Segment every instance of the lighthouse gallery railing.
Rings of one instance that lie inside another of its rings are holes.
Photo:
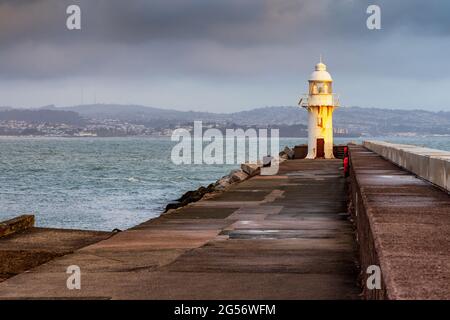
[[[311,97],[307,94],[303,94],[305,95],[302,95],[298,105],[302,107],[308,107],[309,97]],[[339,107],[340,105],[339,95],[337,94],[331,94],[332,98],[332,105],[336,107]]]

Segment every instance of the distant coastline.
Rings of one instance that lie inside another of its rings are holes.
[[[160,136],[170,136],[172,131],[178,128],[192,129],[193,122],[199,120],[208,128],[216,128],[220,130],[239,128],[243,129],[254,128],[278,128],[281,137],[297,137],[302,138],[307,136],[307,113],[299,107],[268,107],[232,113],[216,113],[170,110],[150,107],[130,105],[100,104],[67,107],[59,107],[49,106],[32,109],[17,109],[6,107],[0,107],[0,136],[68,136],[85,137]],[[450,135],[450,111],[433,112],[424,110],[404,110],[352,107],[341,107],[334,112],[334,136],[339,137],[414,136],[445,136]]]

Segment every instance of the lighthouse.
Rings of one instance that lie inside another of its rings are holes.
[[[339,106],[339,100],[337,95],[333,94],[332,85],[333,81],[331,75],[327,70],[327,66],[321,60],[316,66],[309,79],[309,93],[303,96],[298,104],[308,111],[308,150],[307,159],[312,159],[321,158],[330,159],[334,158],[333,151],[333,130],[332,117],[334,109]]]

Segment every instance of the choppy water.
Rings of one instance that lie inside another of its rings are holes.
[[[35,213],[38,226],[84,229],[109,230],[116,228],[125,229],[159,215],[167,203],[177,198],[186,191],[211,183],[238,166],[234,165],[174,165],[169,158],[174,143],[168,139],[138,138],[0,138],[0,221],[25,213]],[[428,138],[376,138],[378,139],[426,146],[439,149],[450,150],[450,137],[430,137]],[[281,139],[280,146],[306,143],[306,139]],[[346,142],[350,139],[336,139],[336,143]]]

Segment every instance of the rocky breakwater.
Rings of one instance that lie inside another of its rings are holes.
[[[232,185],[238,183],[247,179],[252,176],[259,174],[260,170],[261,164],[252,164],[246,163],[241,165],[241,169],[237,169],[232,171],[228,174],[219,179],[214,183],[212,183],[207,186],[202,186],[195,190],[188,191],[185,193],[178,199],[173,202],[168,204],[165,209],[165,212],[185,206],[192,202],[196,202],[208,195],[213,195],[213,194],[222,192],[228,188]]]
[[[264,163],[258,162],[256,163],[245,163],[241,164],[240,169],[233,170],[228,174],[219,179],[214,183],[212,183],[207,186],[202,186],[195,190],[188,191],[185,193],[178,199],[168,204],[165,209],[164,213],[183,207],[191,203],[196,202],[205,197],[209,197],[224,191],[233,185],[241,182],[253,176],[261,174],[261,166],[262,168]],[[279,154],[280,162],[294,158],[294,150],[286,146]]]
[[[292,149],[286,146],[279,154],[280,162],[282,162],[286,160],[293,159],[294,159],[295,155],[295,153],[294,149]]]

